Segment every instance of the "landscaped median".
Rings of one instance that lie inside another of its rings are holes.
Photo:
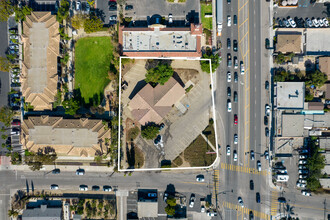
[[[103,98],[104,88],[108,85],[110,81],[109,77],[110,65],[111,61],[113,58],[113,48],[110,37],[85,37],[87,38],[82,38],[77,41],[75,49],[75,65],[76,69],[75,78],[75,88],[81,96],[83,104],[92,105],[99,105]]]

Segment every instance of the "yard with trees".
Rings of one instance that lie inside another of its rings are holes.
[[[205,54],[203,54],[202,58],[206,59],[210,59],[211,60],[211,64],[212,72],[215,72],[218,67],[220,64],[220,57],[216,54],[217,55],[212,54],[212,52],[208,50]],[[210,62],[207,60],[201,60],[200,62],[201,68],[204,72],[209,73],[210,73]]]
[[[173,76],[174,72],[173,68],[168,64],[163,64],[159,63],[156,67],[148,69],[147,72],[145,81],[154,85],[159,84],[163,85]]]

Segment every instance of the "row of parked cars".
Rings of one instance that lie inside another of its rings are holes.
[[[298,177],[297,184],[296,184],[298,188],[302,188],[302,189],[306,188],[307,184],[307,180],[306,180],[308,177],[309,171],[306,165],[309,152],[310,151],[306,148],[301,148],[299,150],[298,173]],[[302,190],[301,193],[306,196],[311,196],[311,193],[306,190]]]
[[[313,18],[315,17],[309,18],[304,18],[306,19],[296,17],[295,19],[288,17],[287,19],[285,18],[282,19],[278,18],[278,23],[279,27],[294,28],[311,28],[315,27],[316,28],[324,28],[329,27],[329,20],[328,22],[327,18]]]
[[[88,191],[88,187],[87,185],[83,185],[83,184],[79,186],[79,191]],[[112,191],[112,187],[107,185],[104,185],[103,187],[103,191],[108,192]],[[59,190],[59,186],[56,184],[52,184],[50,187],[51,190]],[[99,191],[100,189],[100,187],[96,185],[95,185],[93,186],[92,187],[92,191]]]

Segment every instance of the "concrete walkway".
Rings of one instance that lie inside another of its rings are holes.
[[[213,145],[202,132],[201,135],[212,149],[216,152],[216,149]]]

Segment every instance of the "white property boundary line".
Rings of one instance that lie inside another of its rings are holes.
[[[207,169],[211,168],[217,163],[220,158],[219,159],[219,154],[217,134],[216,118],[215,111],[214,88],[214,84],[212,75],[213,75],[211,64],[211,59],[198,58],[178,57],[180,58],[174,57],[132,57],[120,56],[119,70],[119,98],[118,127],[118,171],[122,172],[143,171],[151,171],[174,170],[182,170],[203,169]],[[122,58],[127,59],[150,59],[179,60],[193,60],[200,61],[202,60],[209,61],[210,67],[211,88],[212,106],[213,116],[215,136],[216,144],[215,149],[216,147],[216,154],[217,156],[213,163],[209,166],[199,167],[188,167],[166,168],[152,168],[130,169],[121,169],[120,163],[121,159],[120,157],[121,153],[120,151],[121,147],[121,74],[122,70],[121,61]]]

